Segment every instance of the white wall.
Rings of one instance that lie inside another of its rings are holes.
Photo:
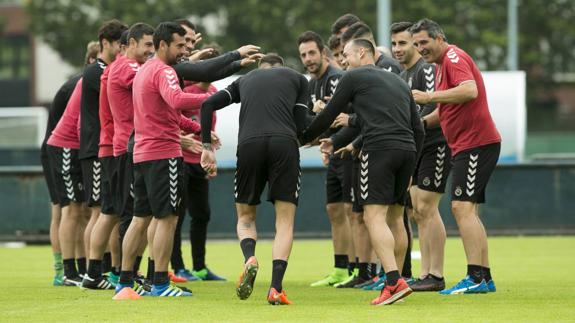
[[[67,81],[70,76],[71,76],[78,71],[67,63],[62,60],[58,53],[54,51],[51,47],[40,39],[36,37],[35,42],[35,93],[36,95],[35,100],[40,103],[47,103],[51,102],[54,96],[63,83]]]

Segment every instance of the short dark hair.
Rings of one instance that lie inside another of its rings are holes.
[[[356,39],[352,39],[350,42],[355,46],[361,47],[365,49],[373,56],[375,55],[375,48],[371,42],[372,41],[370,41],[366,39],[358,38]]]
[[[98,39],[100,46],[100,50],[104,49],[103,48],[103,43],[102,43],[104,39],[111,43],[115,41],[119,41],[122,35],[123,31],[128,30],[128,27],[117,19],[113,19],[104,23],[100,28],[98,32]]]
[[[124,30],[126,31],[123,31],[119,41],[120,45],[124,45],[124,46],[128,45],[128,40],[129,40],[128,36],[129,34],[129,30]]]
[[[170,45],[173,40],[173,35],[174,33],[184,37],[186,33],[185,29],[180,25],[176,23],[172,22],[161,22],[156,28],[153,35],[153,40],[155,49],[158,50],[160,46],[160,43],[162,40],[166,42],[168,46]]]
[[[223,49],[219,44],[215,42],[211,42],[202,46],[202,49],[211,48],[212,50],[211,54],[207,56],[205,56],[205,59],[214,58],[220,56],[223,51]]]
[[[195,31],[197,30],[196,25],[191,22],[187,19],[183,18],[181,18],[174,21],[176,24],[185,26]]]
[[[145,35],[154,35],[154,28],[146,23],[143,23],[139,22],[141,23],[136,23],[130,27],[129,31],[128,40],[132,38],[137,41],[141,40]]]
[[[342,28],[351,26],[355,23],[360,21],[360,19],[355,15],[348,13],[347,13],[337,19],[331,27],[331,33],[333,34],[337,34]]]
[[[440,36],[446,40],[445,34],[439,24],[427,18],[425,18],[420,20],[416,23],[409,29],[412,34],[417,33],[422,31],[426,31],[431,38],[435,39]]]
[[[365,38],[369,36],[373,36],[372,30],[371,29],[366,23],[359,21],[350,26],[349,27],[341,36],[341,40],[342,44],[344,44],[353,39],[361,38]]]
[[[284,66],[284,60],[281,56],[276,53],[268,53],[261,59],[259,65],[266,63],[272,65],[278,65]]]
[[[300,35],[297,40],[298,46],[302,43],[311,41],[315,42],[320,52],[324,51],[324,43],[322,37],[317,33],[313,31],[306,31]]]
[[[337,48],[341,45],[341,41],[339,37],[335,35],[331,35],[329,39],[328,40],[328,47],[332,50],[336,49]]]
[[[409,32],[409,30],[414,24],[411,22],[406,22],[408,21],[404,22],[396,22],[392,24],[391,23],[390,30],[391,34],[395,34],[407,31]]]

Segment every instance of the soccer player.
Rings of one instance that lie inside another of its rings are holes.
[[[55,275],[53,281],[53,286],[58,286],[62,284],[63,270],[62,257],[59,239],[59,228],[61,216],[61,207],[59,203],[58,191],[55,186],[54,177],[50,164],[47,148],[47,142],[55,128],[61,119],[67,105],[77,83],[81,77],[81,73],[74,76],[62,85],[56,94],[50,107],[45,136],[41,148],[41,162],[50,197],[51,205],[50,240],[54,258],[54,263]],[[99,51],[99,46],[97,42],[90,42],[87,46],[85,61],[86,66],[94,62]]]
[[[501,137],[493,121],[489,111],[483,79],[479,70],[473,60],[466,52],[454,45],[449,44],[443,31],[437,23],[428,19],[422,19],[411,27],[414,45],[427,63],[437,63],[435,92],[412,91],[417,104],[425,105],[431,103],[437,103],[437,110],[423,118],[425,125],[429,128],[440,124],[452,154],[452,212],[458,225],[467,258],[467,276],[454,286],[439,293],[444,295],[466,293],[479,293],[494,292],[496,288],[491,276],[488,253],[487,233],[479,216],[478,205],[485,202],[485,189],[499,157]]]
[[[267,300],[272,305],[291,305],[283,289],[282,283],[293,241],[293,229],[295,213],[299,195],[301,172],[299,166],[299,152],[297,133],[303,129],[308,111],[307,104],[309,100],[308,83],[304,76],[290,69],[283,67],[283,58],[274,54],[267,54],[260,62],[260,68],[238,79],[225,89],[216,93],[203,104],[201,114],[203,151],[201,159],[202,167],[212,176],[216,175],[217,168],[210,130],[213,112],[230,104],[241,102],[240,123],[234,193],[238,217],[237,231],[245,261],[245,266],[237,285],[237,294],[240,299],[246,299],[251,295],[259,265],[255,256],[255,250],[257,237],[256,224],[256,207],[260,202],[260,196],[264,188],[268,183],[268,200],[274,204],[276,215],[276,233],[273,247],[272,278]]]
[[[371,42],[365,39],[354,39],[345,45],[343,54],[348,64],[348,70],[341,79],[334,95],[323,111],[313,121],[306,130],[301,139],[302,143],[311,141],[325,130],[347,106],[349,102],[353,102],[354,110],[361,119],[361,130],[363,141],[363,147],[360,156],[361,167],[360,182],[360,202],[364,209],[364,219],[368,228],[371,244],[386,271],[386,286],[382,290],[380,296],[371,301],[372,305],[391,304],[410,294],[411,290],[399,272],[404,260],[407,243],[407,237],[403,220],[403,214],[408,185],[416,162],[417,154],[421,149],[424,133],[415,103],[407,86],[398,76],[375,67],[376,50]]]
[[[92,289],[112,289],[117,285],[121,263],[120,252],[112,248],[112,270],[109,277],[101,275],[107,270],[102,268],[102,260],[108,241],[111,246],[119,245],[120,241],[116,228],[119,221],[120,207],[118,200],[119,193],[117,182],[119,171],[118,158],[114,157],[113,140],[116,128],[111,110],[111,105],[108,93],[108,85],[111,81],[110,72],[116,65],[125,60],[129,50],[131,57],[135,56],[134,46],[128,48],[129,31],[125,29],[120,40],[121,51],[113,62],[106,67],[101,77],[99,105],[99,119],[101,124],[99,157],[102,165],[102,184],[101,213],[94,226],[91,235],[88,273],[83,280],[82,287]],[[153,47],[151,40],[154,28],[148,27],[149,46]],[[145,59],[154,52],[148,48],[142,55]],[[140,34],[145,34],[137,28]]]
[[[117,20],[112,20],[103,24],[99,30],[98,35],[100,46],[100,56],[96,63],[87,66],[84,71],[83,78],[81,101],[80,136],[80,147],[79,156],[82,167],[83,183],[87,205],[91,208],[90,222],[86,228],[84,236],[87,253],[89,255],[89,243],[93,225],[95,224],[100,212],[101,196],[101,175],[101,164],[98,158],[100,131],[99,108],[100,78],[106,66],[115,60],[116,56],[120,49],[119,41],[123,31],[128,27]]]
[[[331,31],[332,35],[339,37],[352,25],[356,23],[361,21],[358,17],[352,14],[348,13],[341,16],[333,23],[331,27]]]
[[[349,279],[350,274],[348,271],[350,264],[354,264],[353,247],[349,219],[351,208],[351,159],[333,158],[327,157],[328,169],[326,175],[326,209],[331,225],[334,254],[334,269],[328,276],[311,284],[312,287],[337,285]],[[312,31],[306,31],[298,37],[298,48],[301,62],[311,76],[309,84],[310,99],[309,108],[315,112],[321,111],[335,90],[343,72],[329,65],[326,59],[326,50],[321,36]]]
[[[421,270],[419,279],[410,286],[414,291],[439,291],[445,289],[445,282],[443,276],[444,248],[446,237],[445,227],[439,213],[439,203],[444,192],[446,183],[451,167],[450,151],[440,127],[427,129],[422,152],[413,176],[410,189],[410,195],[413,208],[413,217],[416,221],[418,228],[421,257]],[[399,22],[391,25],[391,35],[392,53],[402,66],[403,70],[400,75],[412,90],[418,90],[426,92],[433,92],[435,87],[435,65],[426,63],[413,45],[412,35],[408,29],[414,24],[410,22]],[[434,111],[437,106],[433,103],[418,107],[421,118]]]
[[[343,58],[342,53],[343,47],[341,44],[340,38],[339,37],[335,35],[331,35],[329,39],[328,40],[328,46],[331,51],[334,58],[334,61],[332,61],[332,65],[340,69],[345,70],[345,66],[343,64]]]

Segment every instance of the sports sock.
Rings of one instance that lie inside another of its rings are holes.
[[[489,267],[482,267],[482,273],[483,279],[487,282],[491,281],[492,279],[491,272]]]
[[[134,275],[137,275],[138,271],[139,271],[141,262],[142,260],[142,256],[137,256],[134,263],[133,269]]]
[[[57,273],[62,273],[63,269],[62,256],[60,252],[55,252],[54,254],[53,252],[54,262],[54,269],[56,272]]]
[[[358,264],[359,272],[359,277],[365,280],[366,280],[370,279],[371,276],[368,268],[370,264],[366,263],[360,263]]]
[[[88,276],[93,279],[99,279],[102,275],[102,260],[95,259],[91,259],[89,260],[88,271]]]
[[[370,263],[369,266],[370,276],[373,277],[377,276],[377,264],[375,263]]]
[[[283,260],[275,259],[277,260],[273,260],[272,265],[272,276],[271,287],[276,289],[277,291],[281,293],[282,289],[282,283],[285,272],[287,268],[287,261]]]
[[[481,266],[477,265],[468,265],[467,268],[467,274],[473,281],[473,282],[477,284],[481,282],[483,278],[483,271]]]
[[[83,258],[78,258],[76,259],[78,271],[79,274],[82,275],[86,274],[87,270],[87,262],[85,257],[81,257]]]
[[[64,271],[64,275],[68,278],[76,278],[79,276],[76,267],[76,263],[74,258],[70,258],[72,259],[64,259],[63,261]]]
[[[391,271],[386,273],[386,282],[387,286],[395,286],[400,278],[400,275],[398,270],[394,270],[396,271]]]
[[[335,268],[342,268],[347,269],[349,264],[348,256],[346,255],[339,255],[335,254],[334,257],[334,264]]]
[[[244,257],[246,263],[247,261],[250,257],[255,255],[256,240],[250,238],[246,238],[240,241],[240,246]]]
[[[353,275],[354,271],[357,267],[358,262],[357,261],[357,257],[355,261],[348,264],[348,273],[349,275]]]
[[[119,267],[113,267],[111,271],[112,274],[116,276],[119,276],[121,272],[121,268]]]
[[[111,266],[112,268],[111,261],[111,252],[105,252],[102,259],[102,272],[105,273],[111,271]]]
[[[146,279],[150,280],[148,281],[153,281],[154,277],[154,268],[155,270],[154,260],[150,258],[148,258],[148,265]]]
[[[120,275],[119,284],[126,286],[133,286],[134,280],[134,275],[133,271],[121,271]]]
[[[169,283],[169,281],[168,272],[156,272],[155,271],[154,276],[153,284],[157,286],[158,285],[165,285]]]
[[[428,274],[428,276],[435,280],[439,281],[443,281],[444,279],[443,277],[439,277],[432,274]]]

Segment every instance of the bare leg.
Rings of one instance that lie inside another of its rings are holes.
[[[97,219],[93,227],[92,232],[90,236],[90,250],[89,259],[94,260],[101,260],[110,240],[111,233],[113,229],[118,223],[118,217],[111,215],[105,214],[101,214]]]
[[[386,220],[390,230],[391,230],[395,242],[394,246],[394,250],[396,261],[398,268],[403,268],[403,265],[408,245],[408,238],[403,219],[404,213],[404,206],[395,204],[397,205],[391,205],[388,207]]]
[[[294,221],[296,209],[296,205],[293,203],[275,200],[276,220],[276,232],[274,240],[272,255],[273,260],[279,259],[287,261],[291,252],[293,241],[293,235]]]
[[[50,234],[50,241],[53,253],[61,253],[59,238],[59,227],[61,219],[61,209],[59,204],[51,204],[51,211]]]
[[[160,219],[156,219],[155,232],[152,245],[153,250],[154,268],[156,273],[161,272],[167,272],[173,246],[174,234],[179,216],[172,214]]]
[[[256,219],[256,206],[252,206],[247,204],[236,203],[236,208],[238,217],[237,228],[237,233],[239,241],[249,238],[257,240],[257,233],[255,221]]]
[[[120,268],[121,266],[121,246],[119,240],[119,218],[117,223],[112,230],[109,241],[108,243],[111,251],[112,257],[112,267],[115,268]]]
[[[88,256],[90,253],[90,241],[93,228],[97,221],[100,214],[100,207],[98,206],[93,206],[95,207],[91,207],[90,219],[85,229],[84,234],[84,241],[86,253]]]
[[[373,250],[374,250],[381,262],[385,272],[395,271],[398,270],[395,255],[394,256],[395,243],[393,235],[387,223],[386,219],[388,212],[388,205],[378,205],[372,204],[370,205],[364,205],[364,219],[368,229]]]
[[[452,210],[458,226],[465,250],[468,265],[481,265],[489,262],[484,259],[484,253],[487,258],[487,238],[486,233],[477,213],[476,204],[471,202],[457,201],[452,201]]]
[[[141,241],[146,237],[146,231],[152,219],[151,216],[142,217],[138,217],[134,216],[131,223],[126,232],[122,246],[122,267],[123,271],[131,271],[134,265],[135,259],[140,248]]]
[[[348,255],[350,251],[350,245],[352,245],[351,234],[350,226],[348,217],[345,211],[344,203],[331,203],[326,205],[326,210],[328,214],[331,225],[333,246],[334,248],[334,254],[339,255]]]

